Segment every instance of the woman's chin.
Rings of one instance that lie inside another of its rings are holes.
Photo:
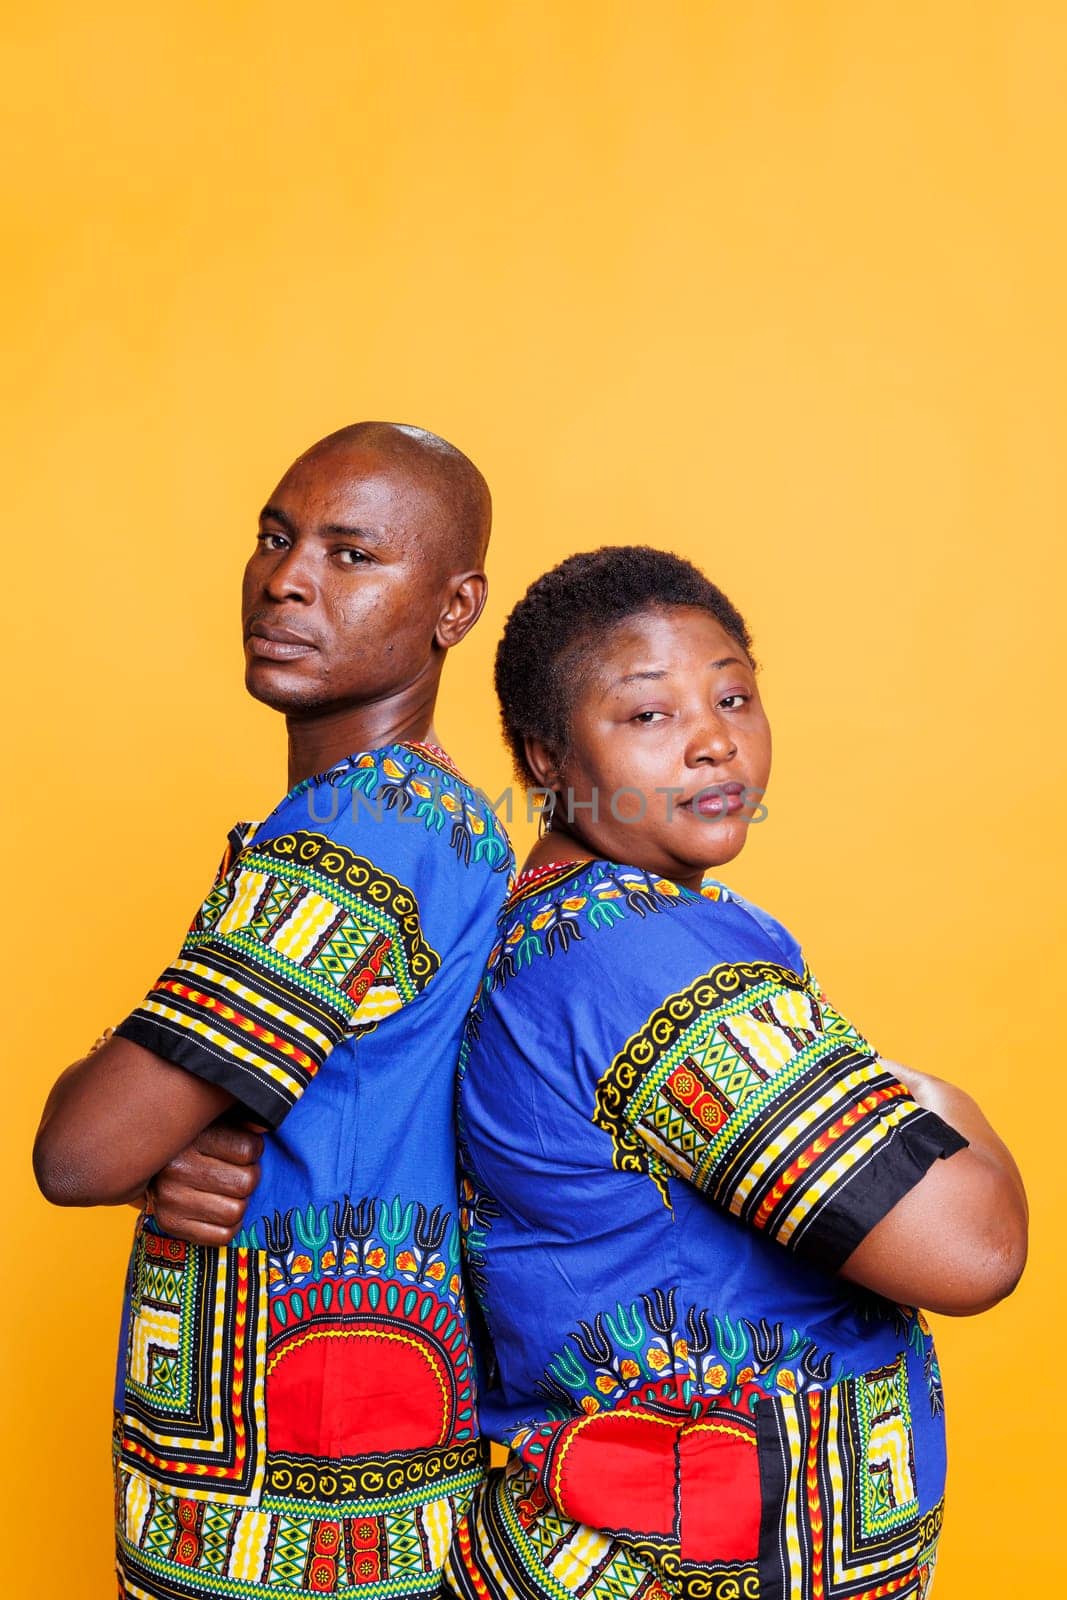
[[[686,837],[678,840],[684,860],[704,870],[711,870],[729,863],[741,853],[747,840],[749,821],[740,815],[721,818],[695,821],[686,830]]]

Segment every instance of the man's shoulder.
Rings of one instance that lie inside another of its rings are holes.
[[[402,879],[450,881],[464,898],[485,888],[501,899],[515,864],[510,842],[486,795],[468,781],[442,749],[426,744],[404,743],[353,754],[326,771],[299,782],[253,835],[253,848],[272,838],[297,840],[297,836],[318,836],[346,854]]]

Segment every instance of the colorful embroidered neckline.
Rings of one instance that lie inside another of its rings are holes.
[[[337,761],[328,768],[299,780],[287,793],[282,803],[321,783],[336,782],[338,778],[357,767],[375,766],[394,752],[408,751],[440,769],[460,784],[467,783],[450,756],[440,747],[427,741],[394,741],[388,744],[362,751],[354,751]]]
[[[727,887],[706,875],[699,891],[686,889],[673,881],[648,872],[643,868],[612,861],[605,858],[594,857],[585,859],[551,861],[522,871],[517,876],[503,908],[506,912],[536,894],[554,889],[576,878],[586,871],[598,868],[610,873],[627,872],[636,874],[657,885],[670,885],[664,892],[716,901],[729,896]]]

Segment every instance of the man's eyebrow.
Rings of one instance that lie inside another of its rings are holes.
[[[381,542],[381,533],[371,528],[334,523],[326,525],[317,530],[320,538],[332,538],[341,537],[356,538],[370,542]],[[260,513],[260,522],[271,521],[278,523],[291,537],[297,537],[298,529],[292,520],[279,507],[267,504]]]
[[[268,504],[260,511],[259,518],[260,523],[271,521],[278,523],[291,535],[295,537],[297,530],[295,525],[287,515],[278,507]]]
[[[382,538],[380,531],[363,526],[339,524],[330,524],[318,529],[319,536],[324,538],[331,537],[341,537],[356,538],[364,541],[380,543]]]
[[[616,681],[619,686],[625,685],[640,681],[660,680],[671,675],[667,669],[651,669],[627,674]],[[719,670],[733,663],[749,667],[749,663],[737,657],[729,656],[709,663],[711,670]]]

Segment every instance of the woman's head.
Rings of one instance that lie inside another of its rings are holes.
[[[724,594],[691,564],[669,553],[641,546],[608,547],[571,557],[533,583],[508,619],[496,659],[496,682],[505,733],[523,779],[557,794],[554,822],[599,855],[641,866],[684,881],[737,855],[770,770],[770,734],[757,691],[750,639],[744,620]]]

